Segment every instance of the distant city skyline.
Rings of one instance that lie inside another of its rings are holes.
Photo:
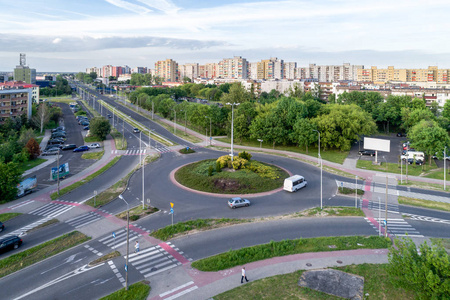
[[[358,1],[354,0],[293,1],[241,0],[216,1],[212,0],[79,0],[75,2],[58,0],[22,0],[3,4],[0,13],[0,71],[12,71],[19,62],[19,53],[27,53],[27,65],[39,72],[84,72],[86,68],[106,65],[154,67],[156,61],[171,58],[180,64],[191,63],[205,64],[240,55],[252,63],[275,56],[287,62],[297,62],[300,67],[312,63],[319,65],[339,65],[346,62],[356,65],[404,68],[426,68],[431,65],[450,69],[450,42],[445,38],[449,32],[447,13],[450,9],[450,2],[441,0]]]

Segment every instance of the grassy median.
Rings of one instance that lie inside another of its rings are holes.
[[[61,196],[70,192],[79,187],[92,180],[113,166],[120,158],[120,156],[116,156],[118,157],[115,157],[103,167],[99,170],[92,174],[79,181],[78,181],[73,184],[66,187],[60,190],[60,194],[59,197],[57,192],[51,194],[50,196],[52,200],[54,200]]]
[[[20,213],[3,213],[5,214],[0,214],[0,222],[4,222],[14,218],[20,215],[23,215]]]
[[[91,238],[77,231],[72,232],[29,249],[12,255],[4,259],[0,260],[0,278],[20,270],[35,263],[39,262],[84,242],[89,240]]]
[[[214,256],[199,260],[192,263],[192,267],[202,271],[218,271],[228,269],[239,265],[243,265],[252,262],[275,257],[303,253],[315,252],[334,251],[361,249],[376,249],[387,248],[392,244],[390,240],[383,237],[373,236],[352,236],[348,237],[328,237],[310,238],[291,240],[285,240],[278,242],[271,241],[270,243],[233,250]]]

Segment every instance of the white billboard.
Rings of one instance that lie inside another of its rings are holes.
[[[380,139],[376,138],[372,138],[364,137],[364,149],[371,150],[387,152],[390,152],[390,140]]]

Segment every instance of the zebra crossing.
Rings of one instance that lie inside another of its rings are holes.
[[[404,219],[398,218],[387,218],[387,229],[388,233],[396,237],[402,237],[406,236],[415,237],[425,237],[419,233],[416,229],[409,224]],[[368,218],[364,218],[380,235],[380,227],[384,229],[385,228],[384,219],[382,218],[374,218],[375,221],[378,222],[378,226],[375,226]]]
[[[138,155],[146,155],[148,149],[131,149],[127,150],[111,150],[111,154],[117,154],[129,156]],[[152,147],[152,149],[158,152],[162,153],[166,153],[174,151],[174,150],[166,146],[162,145],[157,145],[156,147]],[[188,146],[183,146],[183,148],[186,148]]]
[[[127,233],[126,229],[122,229],[114,233],[114,235],[109,235],[105,237],[100,239],[99,241],[108,247],[114,249],[123,245],[127,243]],[[129,241],[131,241],[135,240],[141,236],[142,235],[132,230],[130,230],[129,233]]]
[[[97,221],[103,217],[95,212],[91,212],[84,214],[68,220],[65,223],[74,227],[75,228],[80,228]]]
[[[385,211],[386,205],[385,207],[385,203],[382,202],[370,201],[369,200],[368,207],[369,210],[378,211],[378,210]],[[389,204],[388,202],[387,208],[389,213],[399,214],[399,208],[398,204]]]
[[[175,267],[182,264],[177,260],[165,250],[158,245],[156,245],[133,254],[129,255],[129,263],[132,265],[146,278]],[[123,257],[126,258],[126,256]]]
[[[437,218],[430,217],[417,215],[413,214],[405,213],[401,213],[404,215],[409,217],[414,220],[424,221],[437,223],[450,224],[450,220],[448,220]]]
[[[28,213],[29,214],[42,216],[50,218],[53,218],[58,216],[70,210],[76,206],[58,203],[49,203]]]
[[[46,217],[39,220],[23,227],[11,232],[9,232],[5,235],[2,236],[2,238],[5,238],[11,236],[22,236],[26,235],[27,231],[28,231],[50,220],[51,219],[50,217]]]

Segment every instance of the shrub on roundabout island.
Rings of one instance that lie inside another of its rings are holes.
[[[195,162],[182,167],[175,173],[175,179],[181,184],[190,188],[202,191],[216,193],[242,194],[263,192],[273,190],[282,187],[284,179],[290,176],[283,170],[275,166],[252,160],[250,161],[241,157],[251,158],[251,154],[246,154],[234,157],[233,163],[231,163],[231,157],[228,155],[222,156],[217,159],[209,159]]]
[[[179,150],[180,153],[185,154],[195,153],[196,152],[192,149],[188,147],[184,148],[183,148]]]

